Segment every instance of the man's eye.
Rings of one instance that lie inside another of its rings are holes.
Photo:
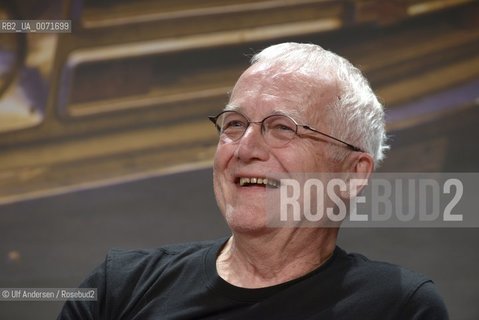
[[[232,120],[224,123],[223,130],[231,128],[231,129],[236,128],[244,128],[248,125],[243,121],[236,120]]]
[[[292,127],[288,125],[282,124],[277,124],[274,126],[274,130],[281,131],[294,131],[296,130]]]

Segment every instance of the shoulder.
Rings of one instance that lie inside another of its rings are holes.
[[[197,277],[199,268],[208,250],[224,240],[210,241],[167,245],[156,249],[126,250],[113,249],[109,251],[104,266],[104,296],[105,302],[104,306],[112,319],[122,318],[122,313],[127,314],[149,299],[165,298],[170,290],[175,287],[187,277]],[[159,290],[162,294],[158,297],[154,294],[149,298],[145,298],[152,293],[152,290]]]
[[[127,250],[113,249],[109,251],[104,262],[96,268],[90,274],[82,283],[80,287],[97,289],[97,302],[85,301],[67,301],[58,319],[112,319],[129,318],[124,315],[134,309],[151,289],[158,285],[165,290],[174,285],[182,277],[178,277],[178,272],[185,268],[196,269],[199,261],[206,251],[216,244],[219,245],[225,240],[221,239],[216,241],[210,241],[169,245],[164,246],[157,249]]]
[[[354,253],[345,253],[344,251],[340,254],[342,262],[347,266],[344,270],[348,283],[356,288],[362,288],[362,290],[356,290],[357,293],[365,296],[372,301],[380,301],[391,309],[397,308],[398,313],[401,314],[403,319],[448,319],[447,312],[444,302],[439,293],[437,288],[432,279],[425,275],[407,268],[398,265],[380,261],[371,260],[360,254]]]
[[[394,264],[382,261],[371,260],[362,254],[354,253],[347,253],[344,252],[343,258],[350,267],[349,271],[361,278],[366,276],[369,280],[374,279],[373,282],[378,283],[382,283],[383,285],[392,284],[396,289],[399,284],[401,288],[408,288],[412,290],[416,287],[425,282],[429,282],[432,280],[425,275],[407,268]]]
[[[140,263],[144,261],[173,258],[186,255],[191,254],[209,247],[218,241],[200,241],[198,242],[194,242],[175,244],[169,244],[158,248],[148,249],[133,249],[133,250],[114,248],[109,250],[109,251],[105,260],[113,262],[120,261],[123,263]]]
[[[208,249],[220,240],[214,241],[205,241],[166,245],[159,248],[151,249],[139,249],[133,250],[115,249],[111,249],[108,253],[105,260],[105,270],[109,276],[124,278],[125,276],[130,277],[137,275],[138,273],[153,272],[157,273],[167,268],[173,264],[187,261],[194,258],[202,255],[204,251]]]

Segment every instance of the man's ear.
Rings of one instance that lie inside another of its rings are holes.
[[[348,191],[344,194],[345,198],[353,198],[357,196],[361,191],[368,183],[368,180],[374,169],[374,160],[370,154],[363,152],[354,152],[344,161],[343,166],[343,172],[345,175],[346,183],[348,187]]]

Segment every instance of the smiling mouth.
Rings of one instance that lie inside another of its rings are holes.
[[[273,188],[278,188],[280,185],[280,181],[271,178],[267,178],[263,177],[262,178],[256,177],[241,177],[240,176],[239,181],[240,186],[255,186],[253,185],[259,186],[263,186]]]

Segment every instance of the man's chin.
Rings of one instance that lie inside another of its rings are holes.
[[[244,221],[226,221],[230,229],[234,234],[256,236],[265,234],[271,232],[271,228],[265,223],[267,222],[262,223],[255,221],[248,222]]]

